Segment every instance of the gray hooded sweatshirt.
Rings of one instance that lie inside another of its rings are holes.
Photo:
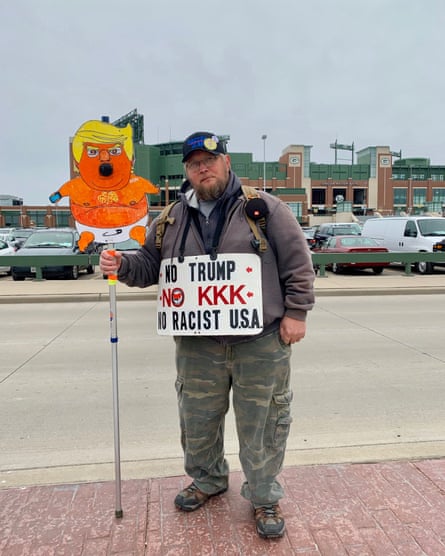
[[[145,287],[158,283],[160,266],[162,259],[209,254],[217,257],[218,253],[229,254],[257,253],[261,259],[263,312],[263,332],[254,336],[210,336],[215,340],[229,344],[245,341],[270,332],[277,329],[283,316],[305,321],[307,312],[314,306],[314,274],[311,256],[305,237],[295,217],[287,205],[272,195],[259,191],[260,196],[266,203],[268,209],[266,235],[268,247],[264,253],[257,252],[254,236],[245,215],[246,200],[241,189],[241,183],[234,173],[230,172],[227,188],[207,217],[199,209],[199,205],[189,182],[185,181],[181,189],[179,202],[174,205],[170,213],[175,222],[166,226],[160,251],[156,248],[155,241],[157,219],[150,225],[145,243],[135,254],[124,254],[117,278],[128,286]]]

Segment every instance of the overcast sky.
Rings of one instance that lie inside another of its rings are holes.
[[[430,157],[432,164],[445,164],[444,133],[445,75],[445,0],[229,0],[225,1],[169,0],[2,0],[0,10],[1,80],[0,193],[22,196],[25,204],[48,204],[47,196],[69,178],[68,141],[83,122],[108,115],[112,121],[136,108],[144,117],[146,144],[182,139],[196,129],[230,135],[229,151],[253,153],[255,160],[263,161],[263,134],[267,134],[266,160],[276,161],[287,144],[313,145],[311,161],[332,164],[335,157],[330,142],[354,143],[356,151],[371,145],[387,145],[404,156]],[[346,151],[338,156],[348,158]]]

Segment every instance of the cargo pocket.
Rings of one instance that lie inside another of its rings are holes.
[[[273,445],[276,447],[281,447],[286,443],[289,433],[292,420],[290,412],[290,404],[294,395],[291,390],[290,390],[282,394],[275,394],[273,397],[273,403],[275,407],[276,415],[275,428],[273,436]]]
[[[185,424],[184,419],[182,413],[182,404],[183,390],[184,382],[182,378],[177,378],[175,382],[175,387],[177,395],[179,413],[180,429],[180,438],[181,446],[185,452],[186,446],[186,435]]]
[[[178,377],[175,382],[175,387],[177,395],[178,402],[180,403],[181,399],[182,399],[182,395],[184,383],[183,379]]]

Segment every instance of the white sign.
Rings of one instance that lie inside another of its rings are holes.
[[[158,293],[157,329],[159,335],[203,335],[207,336],[218,335],[236,335],[257,334],[262,331],[263,325],[261,276],[261,260],[257,254],[220,254],[214,261],[207,255],[186,257],[182,263],[176,258],[162,260],[160,271]]]
[[[380,159],[380,166],[383,167],[390,166],[391,162],[391,161],[390,157],[386,156],[381,156]]]
[[[300,165],[300,155],[290,155],[289,158],[289,166],[292,167],[299,167]]]

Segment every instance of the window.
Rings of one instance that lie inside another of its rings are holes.
[[[365,194],[367,193],[366,189],[354,189],[353,192],[353,203],[356,204],[362,205],[366,204],[367,195]]]
[[[424,235],[442,237],[445,235],[445,226],[443,218],[430,218],[426,219],[422,219],[418,220],[418,224],[421,234]]]
[[[70,217],[71,213],[69,212],[54,211],[55,221],[55,227],[69,227],[70,223]]]
[[[426,188],[413,188],[413,204],[416,206],[424,206],[426,202]]]
[[[325,205],[326,201],[326,190],[324,189],[312,189],[312,205]]]
[[[405,228],[404,236],[407,237],[417,237],[417,230],[416,225],[414,221],[408,221]]]
[[[361,233],[361,229],[359,225],[354,223],[350,223],[352,224],[346,224],[341,226],[337,226],[333,227],[332,232],[333,235],[360,235]]]
[[[347,237],[341,238],[341,245],[347,247],[378,246],[377,242],[372,238],[360,236],[354,237]]]
[[[6,227],[20,227],[20,212],[18,211],[10,211],[2,210],[2,213],[5,219],[5,223]]]
[[[405,188],[394,188],[393,192],[394,196],[394,199],[393,204],[396,205],[404,205],[404,207],[407,203],[407,189]]]
[[[440,202],[444,203],[445,201],[445,188],[433,188],[433,201],[436,202]]]
[[[27,213],[33,223],[34,226],[44,226],[46,225],[45,221],[46,211],[34,210],[28,210]]]

